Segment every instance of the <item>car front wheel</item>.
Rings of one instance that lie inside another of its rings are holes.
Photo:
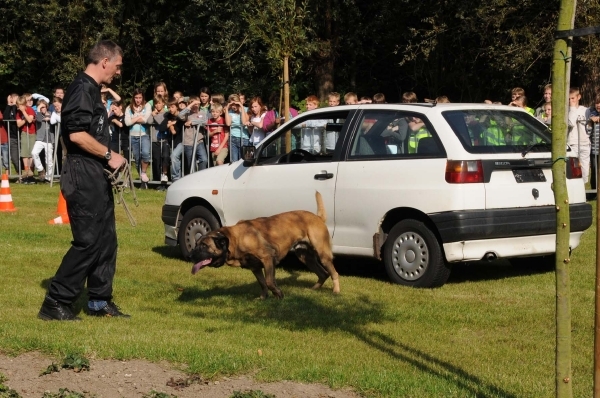
[[[202,206],[195,206],[186,212],[181,223],[179,233],[179,243],[183,257],[187,259],[190,255],[191,251],[195,248],[197,239],[210,232],[219,228],[219,223],[215,216],[207,209]]]
[[[387,273],[392,282],[413,287],[438,287],[443,285],[449,277],[450,269],[444,261],[441,246],[433,232],[422,222],[408,218],[396,224],[388,234],[384,248],[384,264]]]

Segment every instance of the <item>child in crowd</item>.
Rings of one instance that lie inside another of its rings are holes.
[[[552,86],[551,84],[547,84],[544,88],[543,97],[543,102],[542,106],[538,107],[535,112],[535,116],[538,117],[544,112],[543,109],[544,105],[551,102],[552,94]]]
[[[535,111],[527,106],[527,98],[523,95],[521,96],[517,96],[510,104],[509,102],[509,106],[513,106],[522,108],[532,115],[534,115]]]
[[[525,96],[525,91],[523,88],[519,87],[516,87],[511,90],[511,102],[515,101],[518,97]]]
[[[146,172],[150,162],[150,138],[148,134],[148,124],[152,111],[149,104],[146,103],[141,89],[135,89],[132,96],[132,101],[125,111],[125,123],[129,128],[129,132],[131,140],[131,148],[138,171],[142,182],[147,183],[149,178]]]
[[[373,95],[372,103],[377,104],[384,104],[386,103],[386,99],[384,94],[382,93],[377,93]]]
[[[447,96],[437,96],[435,100],[436,103],[450,103],[450,101]]]
[[[111,141],[110,145],[112,150],[117,153],[122,154],[125,159],[129,162],[130,160],[129,135],[129,130],[125,123],[125,113],[124,115],[122,100],[111,102],[111,115],[108,120],[111,130]]]
[[[301,149],[305,150],[314,154],[321,152],[321,139],[322,133],[327,122],[327,120],[309,120],[302,124],[301,135],[300,139],[301,143]],[[310,95],[306,100],[307,111],[316,110],[319,106],[319,99],[314,95]]]
[[[358,104],[358,98],[356,93],[352,92],[349,92],[344,95],[344,103],[348,105],[353,105]]]
[[[359,102],[357,103],[362,104],[367,104],[372,103],[372,98],[368,96],[362,96]]]
[[[539,121],[540,120],[550,128],[551,124],[551,108],[552,110],[551,102],[547,102],[541,107],[542,111],[538,117]]]
[[[248,116],[250,119],[250,123],[249,130],[251,133],[250,140],[250,144],[255,146],[262,141],[265,137],[265,131],[263,128],[263,122],[267,111],[266,107],[262,102],[261,98],[257,96],[253,98],[250,102],[250,111],[248,112]]]
[[[205,125],[207,120],[204,113],[200,113],[199,108],[200,103],[200,98],[196,96],[191,96],[190,99],[189,111],[185,114],[183,142],[184,146],[184,156],[186,168],[186,173],[188,174],[196,170],[196,162],[198,165],[198,170],[202,170],[206,168],[208,163],[208,158],[202,132],[200,130],[201,126]],[[196,150],[194,157],[194,145]],[[192,162],[192,157],[195,160]]]
[[[16,102],[17,109],[16,118],[16,123],[21,133],[21,139],[20,156],[23,162],[24,169],[18,182],[27,184],[30,183],[35,183],[33,180],[33,165],[31,152],[35,143],[36,137],[36,114],[32,107],[26,104],[32,103],[31,94],[19,96]]]
[[[581,165],[583,182],[587,183],[589,179],[589,170],[591,146],[586,127],[590,114],[590,109],[580,105],[581,95],[578,87],[572,87],[569,92],[568,132],[567,143],[572,150],[572,154],[578,157]]]
[[[56,152],[61,151],[61,156],[58,156],[57,159],[59,170],[62,163],[62,159],[66,158],[66,150],[63,144],[61,146],[62,140],[60,136],[60,132],[61,114],[63,97],[54,96],[51,107],[53,110],[51,116],[50,123],[53,129],[55,136],[55,142],[59,142],[57,144]],[[53,170],[48,170],[52,173],[49,177],[52,181]],[[57,141],[57,136],[59,138]]]
[[[162,82],[157,82],[154,86],[154,90],[153,99],[149,101],[149,103],[152,109],[154,109],[154,98],[158,97],[160,96],[163,100],[164,103],[169,97],[168,91],[167,88],[166,83]],[[165,107],[164,111],[166,112],[167,111],[166,106]]]
[[[183,139],[183,129],[185,116],[185,112],[182,116],[179,106],[180,102],[175,96],[168,102],[168,113],[165,113],[166,126],[165,130],[167,130],[172,140],[172,148],[173,148],[170,159],[171,161],[171,173],[172,181],[174,182],[181,178],[181,166],[182,162],[181,158],[184,152]],[[183,110],[187,109],[186,114],[189,110],[186,106]]]
[[[200,90],[199,97],[200,101],[199,108],[199,112],[204,115],[204,120],[206,121],[208,120],[210,116],[211,98],[211,92],[209,88],[207,87],[201,87]]]
[[[209,119],[207,127],[210,140],[210,150],[214,166],[215,165],[223,165],[228,153],[228,147],[229,133],[224,125],[225,121],[223,117],[223,106],[219,104],[214,104],[211,108],[211,118]]]
[[[171,135],[167,130],[165,116],[167,107],[164,98],[160,95],[156,95],[153,100],[153,108],[151,122],[156,127],[156,133],[152,138],[152,154],[153,160],[152,164],[153,176],[153,180],[163,183],[168,182],[168,172],[170,164],[170,153],[169,136]],[[164,190],[164,187],[159,187],[160,190]]]
[[[108,87],[102,84],[101,89],[101,97],[109,115],[110,117],[111,113],[111,107],[110,107],[113,101],[121,101],[121,98],[115,91]]]
[[[224,106],[225,101],[224,94],[220,93],[216,93],[211,96],[211,105],[219,104],[220,105]]]
[[[51,129],[51,114],[48,110],[48,103],[44,100],[39,100],[37,105],[36,124],[36,141],[31,152],[38,175],[39,182],[50,182],[50,176],[53,166],[53,151],[54,135]],[[40,157],[40,154],[43,149],[46,162],[46,169],[42,164]],[[47,173],[49,177],[45,177]]]
[[[243,103],[241,102],[238,94],[231,94],[228,98],[228,102],[224,109],[225,115],[225,123],[230,129],[230,143],[231,151],[230,156],[232,163],[240,159],[242,147],[249,145],[249,135],[247,127],[249,123],[247,111],[244,111]]]

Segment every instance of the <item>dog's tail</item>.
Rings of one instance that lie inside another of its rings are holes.
[[[317,191],[316,192],[316,196],[315,194],[317,205],[317,215],[324,221],[322,222],[326,222],[327,216],[325,208],[323,202],[321,194]]]

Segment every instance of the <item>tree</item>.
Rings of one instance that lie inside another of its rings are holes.
[[[243,14],[248,26],[249,33],[267,47],[266,56],[271,62],[274,72],[283,69],[284,107],[284,115],[287,122],[289,118],[290,90],[289,64],[291,60],[296,62],[296,66],[300,66],[303,56],[309,55],[315,48],[309,38],[310,30],[305,23],[308,13],[306,0],[302,1],[298,6],[296,0],[250,0]],[[287,151],[291,150],[291,137],[288,133],[286,140]]]
[[[571,72],[572,42],[572,37],[555,39],[552,69],[552,108],[553,112],[552,123],[552,155],[554,160],[552,168],[554,194],[556,209],[556,345],[556,363],[555,370],[556,396],[560,398],[572,398],[571,339],[571,305],[570,301],[569,250],[570,230],[569,203],[566,182],[566,169],[565,165],[566,155],[567,108],[570,77]],[[558,20],[558,31],[567,31],[573,29],[574,23],[576,0],[561,0],[560,10]]]

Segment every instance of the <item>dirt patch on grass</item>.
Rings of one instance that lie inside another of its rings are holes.
[[[110,360],[90,360],[90,371],[75,372],[69,368],[41,376],[39,375],[53,363],[52,359],[35,352],[31,352],[15,357],[0,355],[0,372],[9,379],[4,384],[17,392],[23,397],[41,397],[45,392],[58,393],[59,389],[64,388],[82,393],[87,397],[109,398],[150,396],[151,391],[173,395],[179,398],[229,398],[237,391],[259,390],[267,394],[272,394],[277,398],[359,398],[359,395],[349,390],[334,390],[322,384],[306,384],[286,381],[273,383],[265,383],[254,381],[251,376],[224,378],[218,380],[206,381],[200,376],[192,376],[173,369],[166,363],[157,364],[141,360],[124,361]]]

